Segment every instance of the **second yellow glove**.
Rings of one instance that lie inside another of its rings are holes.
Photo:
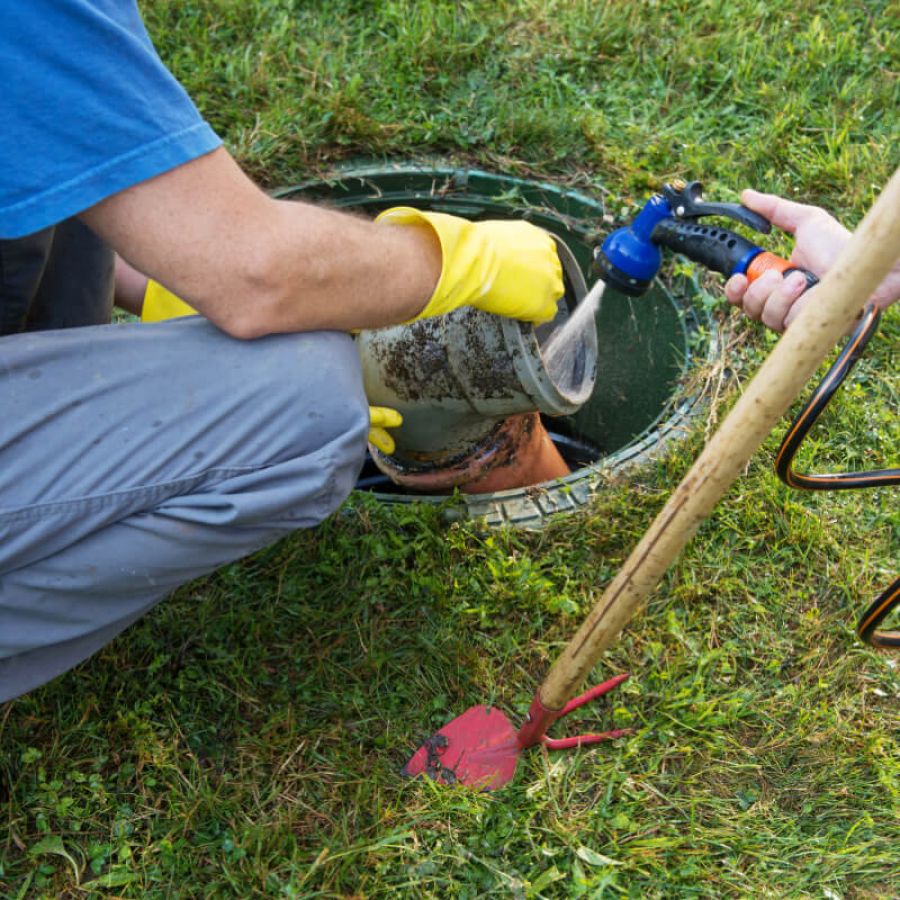
[[[144,322],[153,322],[198,314],[195,310],[174,294],[152,279],[148,279],[140,318]]]
[[[370,429],[368,435],[368,441],[382,452],[389,455],[395,451],[395,441],[386,429],[401,426],[403,421],[401,414],[392,408],[376,406],[370,406]]]
[[[488,312],[537,323],[550,320],[556,315],[558,301],[564,294],[562,268],[554,241],[547,232],[527,222],[490,220],[475,222],[443,213],[423,211],[409,207],[395,207],[380,214],[376,221],[384,224],[428,228],[438,237],[442,251],[442,273],[433,295],[416,319],[444,314],[464,305],[470,305]]]

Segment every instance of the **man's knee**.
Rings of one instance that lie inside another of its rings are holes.
[[[242,397],[237,414],[247,419],[241,422],[241,448],[235,457],[255,467],[255,473],[227,479],[221,486],[227,491],[248,492],[249,496],[231,499],[250,510],[264,495],[277,500],[283,527],[308,527],[333,512],[353,489],[364,459],[369,421],[368,405],[363,389],[359,359],[352,338],[336,331],[270,336],[249,343],[243,342],[231,360],[241,366],[239,379],[234,382]],[[266,501],[269,516],[277,510]]]
[[[249,466],[272,463],[290,457],[309,454],[325,446],[335,446],[362,460],[368,426],[368,407],[363,388],[360,361],[351,336],[331,331],[271,335],[248,341],[231,338],[200,317],[141,326],[153,339],[147,355],[157,358],[156,369],[177,369],[180,375],[162,390],[170,394],[176,416],[196,423],[205,416],[210,427],[201,427],[205,440],[217,440],[220,465]]]
[[[301,451],[307,450],[311,439],[320,446],[329,445],[343,447],[361,461],[364,452],[369,420],[368,406],[363,388],[360,362],[353,340],[347,335],[335,331],[265,337],[267,358],[261,367],[260,376],[268,380],[266,389],[277,393],[282,399],[282,412],[290,439],[297,442]]]

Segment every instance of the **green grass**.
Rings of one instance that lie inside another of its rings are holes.
[[[673,455],[610,486],[584,514],[561,519],[539,534],[486,531],[476,522],[446,523],[437,509],[388,509],[356,496],[334,520],[186,587],[85,665],[0,711],[0,895],[12,897],[383,897],[890,897],[899,894],[900,745],[897,659],[860,646],[852,633],[857,614],[896,571],[900,531],[896,493],[799,494],[781,485],[770,468],[778,436],[772,436],[596,671],[597,678],[628,669],[634,677],[608,700],[580,712],[567,728],[632,726],[632,736],[589,752],[524,754],[514,784],[493,796],[400,779],[398,769],[422,738],[473,703],[491,702],[519,720],[544,673],[703,445],[703,423]],[[898,162],[898,12],[888,2],[584,2],[553,0],[412,3],[172,0],[142,5],[161,53],[250,172],[269,187],[301,182],[351,158],[439,158],[571,184],[606,198],[612,216],[626,216],[660,179],[700,177],[711,196],[730,200],[747,184],[826,204],[853,226]],[[804,453],[803,464],[835,468],[897,463],[900,317],[896,308]],[[775,338],[721,311],[723,327],[744,337],[728,355],[735,376],[711,412],[720,419]]]

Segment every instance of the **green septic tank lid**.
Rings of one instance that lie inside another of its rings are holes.
[[[657,282],[643,298],[628,298],[607,287],[597,318],[598,368],[595,390],[586,404],[574,415],[544,422],[573,471],[565,478],[535,486],[482,495],[462,495],[463,512],[485,518],[490,525],[508,523],[526,527],[540,527],[548,515],[578,509],[616,472],[659,456],[669,440],[683,436],[701,405],[700,391],[685,386],[690,370],[711,362],[719,355],[718,339],[708,315],[692,303],[700,290],[695,282],[682,278],[674,289]],[[338,208],[354,208],[372,216],[392,206],[406,205],[442,211],[471,219],[524,218],[560,237],[572,252],[589,285],[597,279],[592,270],[592,249],[605,237],[603,201],[563,187],[474,170],[433,164],[397,163],[342,169],[326,180],[312,181],[276,191],[277,198],[319,201]],[[385,502],[445,502],[448,496],[406,494],[367,462],[357,486]]]

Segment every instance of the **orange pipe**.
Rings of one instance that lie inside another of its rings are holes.
[[[568,475],[571,471],[551,439],[537,412],[510,417],[506,420],[512,444],[509,449],[509,459],[493,467],[489,461],[474,479],[459,486],[464,493],[477,494],[489,493],[538,484]]]
[[[440,494],[458,488],[464,493],[481,494],[530,486],[565,476],[571,472],[542,424],[539,412],[508,416],[484,441],[474,446],[462,457],[436,468],[420,470],[404,470],[390,457],[370,448],[378,467],[396,483],[418,493]]]

